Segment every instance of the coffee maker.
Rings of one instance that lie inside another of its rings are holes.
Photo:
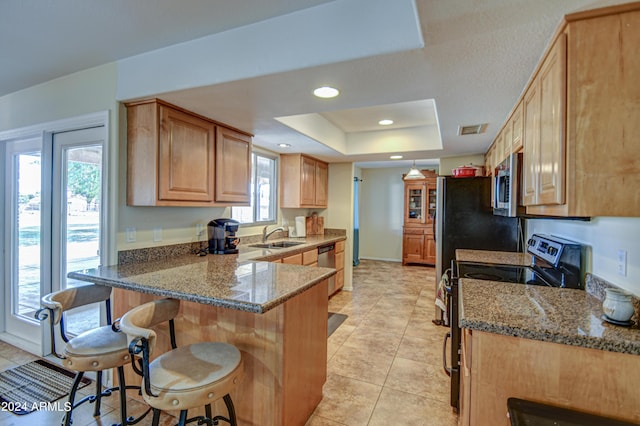
[[[209,253],[214,254],[233,254],[238,253],[237,245],[239,244],[239,239],[235,234],[237,231],[239,226],[239,222],[235,220],[226,218],[213,219],[208,224],[208,231]]]

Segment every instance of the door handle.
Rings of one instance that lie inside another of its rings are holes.
[[[447,376],[451,377],[452,369],[452,368],[447,366],[446,354],[447,350],[447,342],[451,337],[451,332],[447,332],[445,335],[443,343],[443,359],[442,357],[444,371],[447,375]]]

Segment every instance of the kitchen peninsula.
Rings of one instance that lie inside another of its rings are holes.
[[[119,317],[133,307],[160,297],[170,297],[182,300],[180,313],[176,319],[176,333],[179,346],[200,341],[223,341],[233,344],[241,350],[245,366],[245,376],[237,391],[232,395],[240,424],[281,425],[303,425],[322,397],[322,387],[326,379],[327,347],[327,279],[336,274],[332,268],[310,267],[251,260],[262,255],[260,250],[243,254],[241,249],[240,255],[214,255],[200,256],[188,255],[154,261],[108,266],[68,273],[70,278],[113,287],[113,301],[115,318]],[[156,355],[170,348],[167,330],[159,329]],[[133,384],[141,379],[130,371],[128,378]],[[216,410],[225,413],[224,408],[215,406]]]

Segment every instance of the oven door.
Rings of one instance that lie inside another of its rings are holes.
[[[449,315],[450,331],[445,334],[443,345],[443,366],[445,373],[449,376],[451,381],[450,390],[450,405],[457,411],[459,407],[460,387],[460,359],[461,331],[459,327],[458,298],[458,291],[457,278],[453,277],[450,281],[452,286],[446,288],[448,300]],[[450,365],[447,364],[447,352],[449,355]]]

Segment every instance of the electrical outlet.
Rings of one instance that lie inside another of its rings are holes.
[[[127,227],[126,230],[126,239],[127,243],[131,243],[136,241],[136,228],[134,227]]]
[[[153,229],[153,241],[156,242],[162,241],[162,229],[163,228],[157,227]]]
[[[622,276],[626,276],[627,262],[627,254],[626,250],[619,249],[617,252],[617,270],[618,274]]]

